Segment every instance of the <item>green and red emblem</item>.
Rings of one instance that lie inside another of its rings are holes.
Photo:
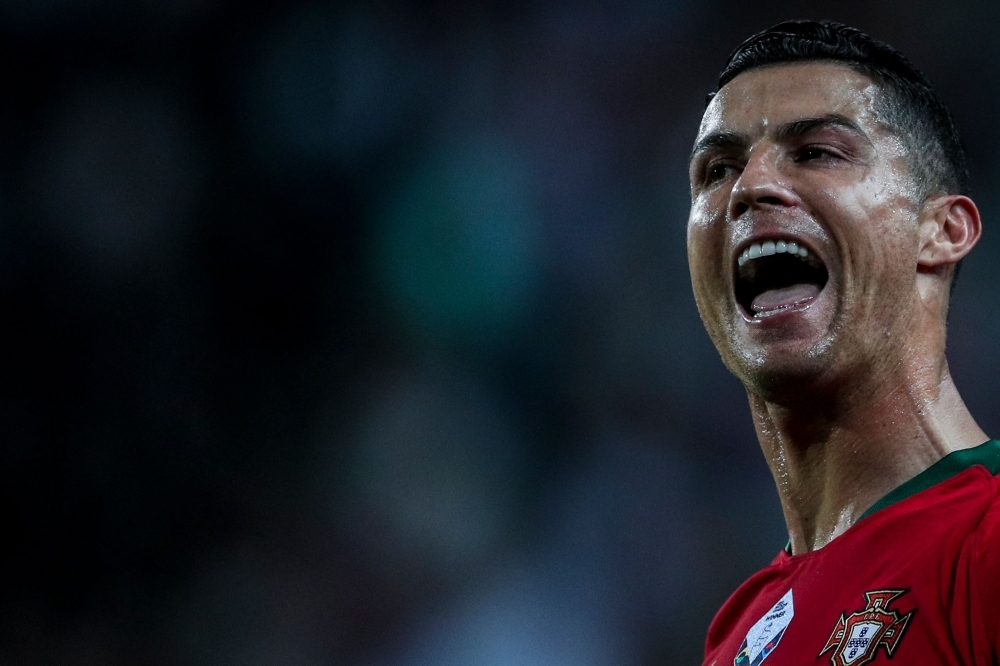
[[[915,613],[915,609],[902,616],[896,609],[889,609],[889,603],[909,591],[904,589],[871,591],[865,593],[867,605],[864,609],[848,615],[844,612],[819,656],[833,649],[830,659],[832,666],[859,666],[867,663],[875,658],[880,647],[884,649],[888,657],[892,656],[904,634],[908,624]]]

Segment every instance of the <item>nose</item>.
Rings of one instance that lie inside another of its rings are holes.
[[[732,189],[730,199],[730,217],[735,220],[752,208],[760,208],[770,206],[793,206],[797,198],[779,170],[777,150],[763,150],[759,148],[751,152],[748,161]]]

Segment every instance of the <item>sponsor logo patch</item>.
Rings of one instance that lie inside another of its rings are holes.
[[[750,628],[734,661],[734,666],[758,666],[777,646],[794,615],[793,590],[789,590],[773,607]]]
[[[882,590],[865,592],[866,607],[849,615],[843,612],[831,635],[819,656],[831,650],[830,662],[834,666],[859,666],[867,663],[875,658],[880,647],[884,648],[887,656],[891,657],[903,636],[910,620],[914,614],[915,610],[901,616],[897,610],[888,608],[889,603],[909,591],[905,590]]]

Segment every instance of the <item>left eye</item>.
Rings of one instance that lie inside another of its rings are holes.
[[[815,147],[806,147],[801,149],[797,157],[798,161],[806,161],[818,159],[831,156],[831,153],[821,148]]]

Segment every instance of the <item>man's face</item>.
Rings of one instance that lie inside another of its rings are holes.
[[[881,92],[870,79],[842,65],[820,62],[760,67],[740,74],[717,94],[705,112],[690,164],[692,203],[688,225],[688,255],[694,293],[702,318],[725,363],[753,391],[765,396],[839,380],[848,372],[876,372],[898,357],[915,308],[920,195],[907,164],[904,145],[880,120],[877,101]]]

